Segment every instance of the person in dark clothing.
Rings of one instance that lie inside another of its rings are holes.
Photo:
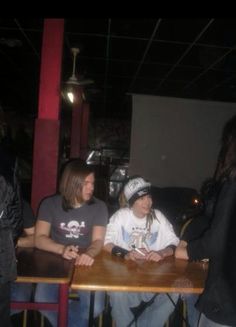
[[[213,178],[203,183],[201,190],[201,195],[204,206],[203,212],[198,216],[193,218],[186,222],[182,229],[180,238],[180,242],[178,247],[185,247],[188,243],[201,237],[202,237],[209,227],[210,227],[213,214],[214,205],[216,200],[217,192],[217,188],[216,183],[213,182]],[[197,327],[200,315],[200,312],[195,308],[195,304],[198,299],[198,294],[193,294],[182,294],[181,296],[184,301],[186,305],[187,313],[188,327]]]
[[[188,241],[185,245],[177,247],[175,254],[176,257],[188,260],[201,260],[205,258],[209,258],[209,268],[208,275],[203,292],[198,299],[196,306],[201,314],[199,323],[199,327],[236,326],[236,283],[235,279],[236,273],[236,259],[235,255],[236,245],[235,231],[236,203],[236,115],[224,126],[222,137],[222,145],[219,153],[217,167],[214,176],[214,190],[215,198],[211,210],[211,218],[210,227],[203,233],[201,237]]]
[[[22,220],[21,203],[19,189],[19,185],[14,176],[7,175],[3,175],[3,171],[0,166],[0,310],[1,326],[7,327],[11,326],[10,321],[10,304],[11,282],[15,280],[17,275],[15,251],[15,247],[18,238],[22,230],[23,225]]]
[[[17,174],[18,170],[17,159],[12,147],[12,144],[6,136],[6,125],[0,116],[0,320],[0,325],[6,327],[11,326],[10,317],[10,306],[11,282],[15,280],[17,276],[15,249],[19,236],[22,232],[23,228],[22,211],[22,203],[20,186]]]
[[[22,235],[19,236],[17,243],[17,247],[22,247],[26,248],[30,247],[34,247],[34,238],[36,218],[31,207],[29,203],[24,200],[23,201],[23,231]],[[32,295],[33,289],[33,284],[31,283],[12,283],[11,288],[11,301],[20,301],[25,302],[30,301]],[[13,310],[12,308],[11,312],[11,316],[17,313],[23,311],[21,310]]]

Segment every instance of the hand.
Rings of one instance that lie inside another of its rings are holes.
[[[65,246],[63,251],[62,253],[62,257],[68,260],[71,260],[76,258],[78,254],[79,248],[80,247],[72,245],[69,245]]]
[[[91,266],[94,262],[94,258],[93,258],[87,254],[85,253],[84,253],[80,255],[77,255],[75,262],[75,265],[78,266]]]
[[[126,260],[132,260],[134,261],[139,260],[143,260],[145,259],[147,254],[148,254],[147,250],[143,248],[137,250],[139,250],[139,251],[135,250],[130,251],[125,257]],[[140,253],[138,252],[140,251],[144,254],[143,255]]]
[[[162,250],[158,251],[150,251],[146,256],[146,260],[148,261],[152,261],[156,262],[160,261],[164,259],[164,255],[162,251]]]
[[[182,240],[181,239],[178,245],[178,247],[187,247],[187,243],[188,244],[186,241]]]
[[[177,246],[176,250],[175,251],[175,258],[187,260],[189,259],[188,256],[186,246]]]

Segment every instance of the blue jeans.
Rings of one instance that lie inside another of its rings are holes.
[[[199,296],[198,294],[183,294],[181,298],[185,301],[187,310],[187,315],[189,326],[190,327],[197,327],[198,325],[198,324],[200,313],[195,307],[195,304]]]
[[[89,319],[90,295],[90,291],[78,291],[79,300],[69,300],[68,317],[68,327],[87,327]],[[57,302],[58,298],[59,285],[57,284],[38,283],[36,287],[35,296],[35,302]],[[94,318],[101,314],[104,309],[105,293],[103,292],[95,292],[94,311]],[[50,322],[53,327],[57,327],[57,313],[52,311],[40,310],[40,311]]]
[[[209,319],[203,314],[201,314],[199,324],[198,326],[201,327],[228,327],[230,326],[226,325],[219,324]]]
[[[152,298],[155,293],[148,293],[140,292],[136,293],[126,292],[109,292],[110,299],[110,303],[112,308],[111,314],[116,323],[116,327],[126,327],[134,318],[133,312],[129,308],[137,307],[142,301],[147,302]],[[137,327],[163,327],[165,323],[168,319],[171,313],[174,311],[175,307],[166,294],[158,294],[153,303],[148,307],[144,311],[137,320]],[[180,295],[174,293],[170,295],[175,304],[176,304]],[[135,326],[134,322],[131,326]]]
[[[33,284],[31,283],[14,283],[14,281],[11,285],[11,301],[19,301],[26,302],[30,301],[33,287]],[[11,308],[11,315],[22,311],[22,310],[17,309],[12,310]]]

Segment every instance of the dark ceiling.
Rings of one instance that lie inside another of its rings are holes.
[[[93,79],[95,83],[85,88],[91,107],[92,114],[97,117],[122,118],[130,117],[131,109],[131,93],[221,101],[236,102],[236,19],[165,19],[158,18],[154,19],[79,19],[65,19],[63,60],[62,65],[62,81],[66,81],[72,73],[72,57],[70,49],[74,47],[80,47],[80,52],[77,58],[76,73],[85,78]],[[0,103],[4,110],[18,112],[36,116],[38,99],[40,62],[43,26],[43,19],[17,19],[0,19]]]

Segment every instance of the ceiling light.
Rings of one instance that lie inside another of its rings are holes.
[[[94,81],[90,79],[78,79],[75,73],[77,55],[78,55],[80,51],[79,48],[71,48],[71,51],[73,55],[73,65],[72,74],[69,78],[65,83],[66,84],[62,92],[63,98],[71,103],[73,103],[76,101],[80,103],[84,101],[86,101],[85,95],[83,90],[83,86],[88,85],[94,83]]]

